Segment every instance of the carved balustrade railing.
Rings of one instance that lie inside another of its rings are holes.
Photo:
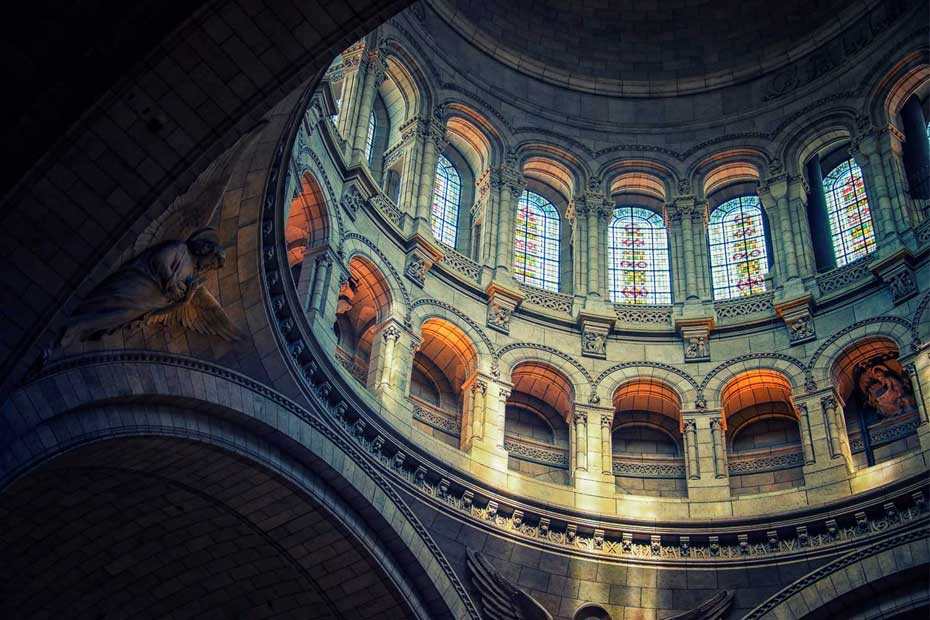
[[[616,303],[612,305],[618,321],[628,323],[648,324],[668,327],[672,327],[672,317],[673,305],[645,305]]]
[[[570,295],[558,293],[519,283],[519,287],[525,296],[523,303],[533,304],[549,310],[562,313],[571,314],[573,301],[573,297]]]
[[[411,400],[414,406],[413,413],[414,419],[430,427],[452,436],[459,437],[461,432],[461,420],[459,415],[455,412],[447,411],[411,396]]]
[[[612,460],[612,468],[614,476],[662,479],[684,479],[686,475],[684,459],[675,457],[663,458],[631,456],[624,456],[614,454]]]
[[[863,257],[846,265],[818,275],[816,279],[818,287],[822,294],[828,294],[845,288],[871,276],[871,272],[868,267],[869,265],[870,257]]]
[[[442,267],[457,273],[475,282],[479,282],[481,271],[481,265],[471,259],[456,251],[449,246],[442,244],[443,257],[437,264]]]
[[[568,449],[522,437],[511,435],[505,435],[504,448],[509,454],[515,458],[540,464],[565,469],[569,468],[569,454]]]
[[[731,452],[727,454],[728,470],[731,475],[742,475],[776,471],[804,466],[804,458],[800,446],[787,446],[776,449],[747,451],[743,452]]]
[[[871,444],[873,448],[885,445],[914,434],[921,423],[917,416],[909,417],[904,420],[886,420],[875,425],[869,427]],[[850,448],[853,453],[862,452],[865,448],[861,432],[857,430],[849,433]]]
[[[761,293],[745,297],[729,300],[715,302],[714,306],[718,320],[736,319],[752,315],[760,314],[764,313],[769,314],[774,314],[774,293]]]
[[[354,356],[342,349],[338,347],[335,350],[335,357],[339,364],[348,371],[351,376],[364,385],[367,383],[367,374],[368,368],[356,360]]]

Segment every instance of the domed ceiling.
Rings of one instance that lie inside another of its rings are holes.
[[[845,0],[646,0],[506,0],[428,0],[432,7],[444,20],[483,51],[518,70],[543,80],[581,90],[625,96],[690,93],[728,85],[775,69],[819,47],[873,5],[875,1],[849,2]]]

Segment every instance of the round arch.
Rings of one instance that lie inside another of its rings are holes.
[[[476,608],[425,528],[386,479],[355,447],[316,416],[259,383],[201,361],[160,354],[89,356],[62,365],[20,389],[17,398],[29,403],[40,394],[59,394],[54,403],[40,409],[23,407],[6,417],[10,440],[0,445],[0,459],[4,463],[0,489],[53,458],[86,445],[116,439],[165,437],[212,446],[260,464],[309,496],[332,514],[347,518],[365,514],[348,527],[375,555],[417,609],[414,617],[479,618]],[[400,518],[384,519],[376,507],[383,505]],[[186,380],[163,380],[180,374],[177,368],[183,368]],[[347,469],[342,466],[343,459],[351,459],[357,466]],[[60,391],[66,385],[83,386],[80,390]],[[408,547],[399,557],[388,549]]]
[[[498,363],[501,379],[509,382],[513,369],[524,363],[533,362],[554,367],[566,378],[571,385],[576,400],[582,395],[590,393],[594,383],[587,371],[579,362],[569,355],[550,347],[533,343],[512,343],[500,349],[498,353]]]
[[[422,332],[423,326],[429,320],[440,319],[452,325],[464,334],[476,351],[477,359],[477,370],[488,374],[493,369],[496,357],[495,347],[480,325],[450,304],[430,298],[419,298],[412,303],[410,323],[414,332],[418,334]]]
[[[807,386],[806,374],[807,368],[804,363],[790,356],[783,354],[777,354],[759,353],[742,356],[721,364],[710,371],[703,380],[700,386],[700,392],[703,396],[709,408],[718,408],[722,405],[721,396],[723,388],[735,377],[747,371],[754,370],[768,370],[782,375],[790,382],[792,393],[801,393]]]
[[[858,341],[870,337],[884,337],[895,343],[899,352],[907,351],[913,336],[910,322],[904,319],[889,316],[887,317],[875,317],[854,323],[829,337],[812,355],[807,365],[810,370],[812,380],[818,385],[830,385],[832,369],[844,352]]]

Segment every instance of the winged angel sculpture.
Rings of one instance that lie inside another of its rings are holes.
[[[74,342],[93,341],[129,325],[178,325],[205,335],[218,336],[228,340],[238,339],[238,331],[215,298],[204,285],[203,273],[223,267],[226,255],[214,228],[203,228],[193,233],[186,241],[166,241],[148,248],[124,264],[95,287],[73,312],[59,342],[62,348]]]
[[[524,591],[502,576],[486,558],[468,548],[467,553],[467,562],[475,588],[479,594],[483,618],[487,620],[553,620],[552,615],[537,601]],[[668,618],[667,620],[720,620],[728,610],[733,600],[733,592],[722,590],[695,609]]]

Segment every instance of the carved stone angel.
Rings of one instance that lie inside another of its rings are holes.
[[[93,341],[129,325],[179,325],[205,335],[215,335],[231,341],[238,338],[238,331],[214,297],[204,286],[203,273],[223,267],[225,254],[214,228],[203,228],[193,233],[186,241],[166,241],[148,248],[122,266],[96,286],[74,311],[58,345],[64,347],[73,342]]]

